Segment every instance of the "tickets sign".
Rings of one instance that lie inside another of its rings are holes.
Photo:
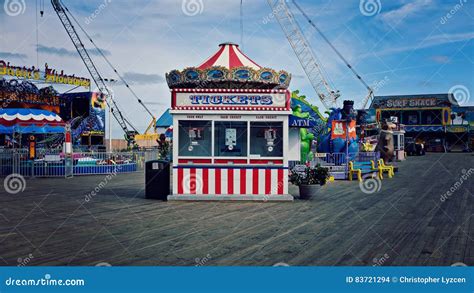
[[[200,94],[196,95],[190,95],[189,98],[191,104],[194,105],[273,105],[274,101],[272,96],[268,95],[252,95],[248,94],[240,95],[229,95],[215,94],[211,95],[205,94]]]
[[[277,110],[289,110],[289,96],[286,91],[274,92],[269,91],[253,92],[230,92],[202,92],[189,90],[189,92],[181,92],[179,91],[173,92],[173,108],[187,110],[192,109],[207,110],[215,110],[219,109],[228,110],[244,110],[248,109]]]

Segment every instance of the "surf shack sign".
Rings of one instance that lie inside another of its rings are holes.
[[[22,67],[11,65],[10,63],[0,59],[0,76],[8,76],[22,79],[35,80],[39,80],[47,82],[45,83],[65,84],[63,85],[81,86],[86,88],[90,88],[91,83],[89,79],[81,77],[77,77],[73,74],[74,75],[70,75],[64,74],[63,70],[60,71],[52,68],[49,68],[47,64],[45,64],[44,71],[40,71],[40,69],[33,66],[31,67]]]
[[[383,100],[379,102],[379,108],[417,108],[436,107],[438,104],[438,99],[434,98],[392,98],[394,99],[389,99]]]

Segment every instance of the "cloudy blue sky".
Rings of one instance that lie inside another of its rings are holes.
[[[239,42],[244,52],[260,65],[287,70],[293,74],[291,89],[298,89],[309,97],[316,105],[320,104],[299,63],[265,0],[243,0],[244,35],[242,44],[240,40],[240,0],[93,0],[83,1],[63,0],[79,21],[133,86],[137,92],[158,117],[170,104],[170,94],[164,78],[165,72],[199,64],[218,49],[217,44],[226,41]],[[361,0],[344,1],[298,0],[299,4],[349,61],[376,90],[377,95],[445,93],[455,86],[467,89],[469,98],[466,104],[474,106],[474,1],[466,0]],[[28,66],[47,63],[66,72],[84,76],[88,74],[48,0],[0,0],[5,2],[0,9],[0,58],[15,64]],[[359,104],[367,92],[364,88],[303,18],[293,9],[296,16],[315,52],[323,64],[328,77],[342,94],[342,99],[353,99]],[[122,85],[116,84],[113,88],[117,101],[128,117],[140,130],[144,130],[150,119],[130,94]],[[116,78],[112,72],[96,54],[92,55],[104,77]],[[44,1],[44,17],[37,17],[37,11]],[[122,136],[117,125],[113,125],[113,136]],[[20,11],[12,11],[12,2],[20,3]],[[68,88],[57,87],[62,92]]]

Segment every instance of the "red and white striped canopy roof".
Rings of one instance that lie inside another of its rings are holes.
[[[206,69],[210,67],[217,66],[221,66],[230,69],[237,67],[246,66],[258,71],[262,67],[257,64],[240,51],[237,44],[231,43],[223,43],[218,45],[220,46],[219,50],[200,65],[197,67],[200,69]]]
[[[9,126],[19,123],[43,124],[47,123],[53,125],[60,124],[64,124],[64,123],[60,116],[53,112],[47,111],[48,110],[19,108],[20,109],[13,108],[8,109],[0,109],[0,125]]]

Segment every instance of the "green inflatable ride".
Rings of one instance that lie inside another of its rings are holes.
[[[311,128],[299,128],[300,136],[300,146],[301,144],[300,153],[301,163],[305,163],[312,160],[314,158],[314,154],[311,152],[311,148],[313,140],[319,140],[319,136],[323,133],[326,128],[327,120],[320,112],[318,107],[314,106],[307,101],[305,95],[300,95],[298,90],[296,90],[291,93],[291,103],[293,111],[293,116],[304,119],[308,119],[312,121],[313,125]]]
[[[313,155],[311,151],[311,145],[313,140],[315,136],[311,133],[305,128],[300,128],[299,133],[300,131],[301,146],[300,150],[300,154],[301,162],[304,163],[313,159]],[[309,113],[303,113],[300,105],[297,105],[293,110],[293,115],[299,118],[309,119],[310,115]]]

